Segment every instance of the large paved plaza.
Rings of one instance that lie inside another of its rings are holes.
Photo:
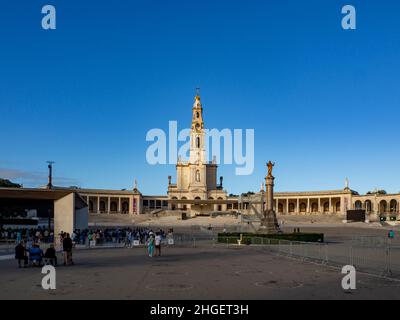
[[[76,250],[74,254],[76,265],[71,267],[57,267],[57,290],[44,291],[41,286],[42,275],[39,268],[18,269],[14,260],[0,261],[0,299],[175,299],[356,299],[400,299],[400,282],[364,274],[357,274],[357,289],[346,293],[341,287],[342,274],[339,269],[279,256],[260,247],[249,247],[201,246],[196,248],[184,247],[164,248],[162,257],[147,257],[144,248],[124,249],[126,248]]]

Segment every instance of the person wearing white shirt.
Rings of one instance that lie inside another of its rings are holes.
[[[155,237],[155,241],[156,255],[161,256],[161,234],[158,232],[157,232]]]

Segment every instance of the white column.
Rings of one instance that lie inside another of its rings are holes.
[[[300,207],[299,209],[300,202],[298,198],[297,198],[296,202],[297,200],[296,207],[296,213],[299,214],[300,212]]]
[[[330,196],[329,201],[329,208],[328,213],[332,213],[333,212],[332,207],[332,199]]]
[[[97,213],[100,213],[100,197],[97,197]]]
[[[110,197],[108,197],[108,205],[107,203],[108,210],[108,214],[110,214]]]
[[[288,216],[289,212],[289,199],[286,199],[286,213]]]
[[[122,207],[121,204],[122,206],[121,198],[120,196],[119,198],[117,212],[122,213]]]
[[[133,210],[133,200],[134,196],[130,196],[129,199],[129,211],[128,209],[129,214],[133,214],[134,213]]]
[[[306,213],[310,213],[310,198],[307,198],[307,208]]]
[[[345,214],[345,210],[344,197],[341,197],[340,201],[341,209],[341,213],[344,214]]]

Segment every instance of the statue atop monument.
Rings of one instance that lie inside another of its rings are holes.
[[[346,176],[345,183],[345,190],[348,190],[349,188],[349,180]]]
[[[272,172],[273,168],[275,165],[275,163],[272,163],[270,160],[267,164],[268,170],[268,177],[273,177]]]

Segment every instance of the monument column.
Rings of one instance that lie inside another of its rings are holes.
[[[272,175],[272,171],[274,164],[270,160],[267,165],[268,167],[268,174],[265,179],[266,183],[266,188],[265,197],[266,207],[264,212],[262,212],[263,218],[261,221],[261,225],[260,230],[269,233],[275,233],[280,231],[278,222],[277,221],[276,214],[273,208],[274,198],[273,194],[274,180],[275,179]]]
[[[267,176],[265,179],[266,179],[266,211],[274,210],[273,209],[273,191],[274,181],[274,177],[270,176],[272,177]]]

